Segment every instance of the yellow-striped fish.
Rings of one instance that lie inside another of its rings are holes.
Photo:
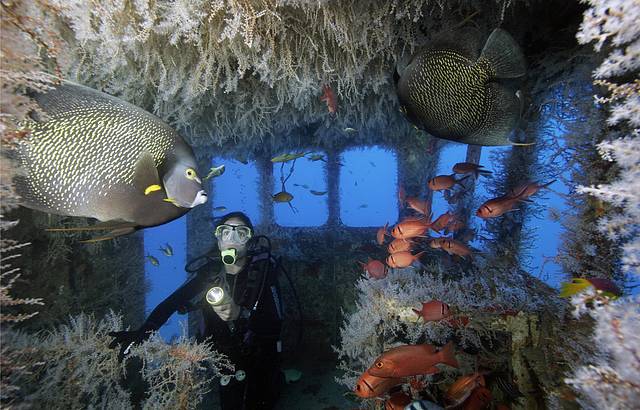
[[[622,293],[615,283],[608,279],[600,278],[572,278],[570,282],[561,283],[561,290],[560,297],[570,297],[592,287],[599,291],[604,296],[615,299],[622,295]]]
[[[520,112],[520,102],[515,93],[495,80],[522,77],[526,71],[524,56],[514,39],[503,29],[495,29],[488,38],[479,57],[464,51],[448,44],[436,44],[415,56],[400,76],[396,72],[396,88],[401,109],[412,123],[439,138],[470,144],[489,146],[498,145],[519,145],[509,140],[509,136],[519,120]]]
[[[207,197],[196,171],[196,161],[192,150],[174,130],[158,118],[140,108],[112,96],[81,85],[65,82],[52,91],[34,96],[35,100],[47,115],[46,119],[29,120],[23,125],[32,131],[28,137],[20,141],[15,154],[24,172],[13,181],[24,206],[50,213],[73,216],[89,217],[108,222],[98,225],[102,229],[111,229],[113,234],[99,239],[107,239],[132,232],[140,228],[159,225],[180,217],[192,208],[205,202]]]

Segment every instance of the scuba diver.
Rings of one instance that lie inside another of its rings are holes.
[[[284,376],[280,369],[281,342],[280,337],[283,315],[278,276],[281,271],[286,274],[279,261],[271,256],[269,239],[264,236],[254,236],[254,228],[249,218],[243,212],[232,212],[220,218],[215,230],[219,254],[210,252],[189,262],[184,269],[193,274],[190,279],[156,307],[137,331],[110,332],[113,338],[110,348],[120,345],[120,357],[126,355],[132,345],[144,341],[153,331],[157,331],[175,311],[182,314],[200,309],[204,320],[197,338],[201,340],[212,338],[218,351],[225,354],[235,366],[235,374],[222,376],[220,380],[220,398],[222,410],[237,410],[272,409],[284,384]],[[267,243],[267,247],[258,245],[263,241]]]

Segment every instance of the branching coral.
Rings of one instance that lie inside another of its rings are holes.
[[[406,59],[425,36],[420,29],[436,19],[451,19],[447,12],[453,5],[425,0],[374,2],[365,0],[313,2],[262,0],[148,2],[111,0],[87,7],[84,1],[58,1],[59,13],[51,13],[47,27],[60,27],[71,53],[63,65],[63,72],[76,80],[117,95],[156,114],[186,132],[194,145],[209,145],[227,140],[239,141],[249,147],[256,146],[263,137],[276,135],[280,138],[303,123],[323,123],[329,127],[384,128],[389,133],[405,130],[406,122],[397,113],[391,75],[399,58]],[[324,83],[335,89],[341,105],[350,107],[331,119],[319,99]]]
[[[553,303],[553,299],[531,284],[530,276],[521,272],[501,272],[493,269],[490,279],[486,267],[468,269],[468,274],[457,280],[448,280],[436,269],[433,275],[415,268],[393,269],[385,279],[378,280],[361,278],[356,284],[358,299],[355,311],[348,316],[340,331],[341,343],[336,349],[340,359],[339,369],[345,372],[337,381],[352,390],[358,376],[385,350],[401,344],[426,343],[442,345],[452,338],[457,340],[458,360],[463,364],[463,371],[473,371],[473,366],[460,349],[469,348],[494,350],[490,344],[497,329],[504,328],[499,322],[499,312],[503,309],[516,309],[528,312],[539,311]],[[462,316],[467,316],[472,320],[468,326],[453,326],[446,321],[428,322],[418,321],[412,308],[420,309],[420,303],[438,299],[448,304]]]
[[[165,409],[194,409],[208,390],[206,385],[224,368],[229,368],[230,364],[207,343],[197,343],[186,339],[184,335],[173,345],[167,345],[157,334],[133,350],[124,363],[118,363],[117,351],[108,347],[111,340],[107,333],[122,328],[122,318],[112,314],[98,322],[90,316],[81,315],[71,318],[70,323],[48,333],[35,336],[12,331],[7,334],[11,350],[2,353],[18,355],[20,360],[31,372],[14,376],[12,382],[21,387],[21,400],[40,405],[44,403],[53,408],[71,408],[103,407],[107,402],[110,408],[128,409],[135,407],[131,400],[131,392],[122,387],[120,382],[126,371],[126,363],[133,357],[141,358],[143,365],[142,378],[150,386],[148,395],[142,404],[142,408]]]
[[[579,188],[580,192],[589,194],[616,207],[619,212],[603,216],[599,222],[600,229],[615,242],[623,245],[623,265],[630,273],[637,274],[640,266],[640,188],[637,181],[640,176],[640,137],[638,127],[640,123],[640,95],[637,84],[640,55],[640,27],[636,24],[640,13],[640,3],[633,1],[591,0],[576,38],[583,43],[595,42],[594,49],[599,50],[606,45],[609,55],[594,73],[596,84],[605,86],[610,93],[610,97],[595,97],[598,103],[611,105],[608,121],[610,138],[598,144],[599,152],[605,160],[616,161],[619,169],[619,178],[610,184]],[[590,309],[585,309],[586,301],[593,302],[593,296],[589,294],[574,298],[573,302],[579,312],[587,311],[596,321],[594,340],[599,351],[585,365],[576,369],[572,377],[566,380],[582,393],[581,402],[585,408],[635,408],[640,397],[640,356],[637,350],[640,343],[637,326],[640,312],[637,298],[627,297],[613,303],[590,303]],[[618,84],[614,80],[622,75],[636,79]]]
[[[581,404],[588,408],[605,408],[628,409],[635,408],[640,396],[640,333],[638,327],[640,320],[640,299],[636,297],[623,299],[585,310],[596,322],[596,326],[593,340],[597,348],[597,353],[589,365],[577,368],[572,378],[565,380],[577,390],[584,394],[585,399],[580,400]],[[576,301],[577,305],[582,306],[584,298],[592,298],[596,295],[583,294],[581,301]]]
[[[600,228],[616,241],[625,241],[623,262],[626,268],[637,273],[640,266],[640,168],[640,91],[637,76],[640,65],[640,28],[636,23],[640,13],[640,6],[637,2],[609,0],[589,0],[590,8],[586,11],[581,28],[576,37],[583,43],[590,43],[595,41],[594,48],[599,51],[605,44],[608,48],[609,55],[593,74],[597,84],[605,85],[611,94],[609,98],[596,97],[599,103],[612,103],[608,124],[612,126],[617,125],[619,132],[611,132],[613,139],[622,131],[623,137],[600,143],[598,147],[603,158],[610,161],[616,161],[620,169],[620,179],[610,184],[593,187],[582,187],[580,191],[594,196],[619,207],[622,211],[616,215],[604,217],[599,223]],[[623,75],[634,76],[635,79],[619,84],[612,81]]]

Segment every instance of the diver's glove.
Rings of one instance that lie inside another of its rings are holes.
[[[118,356],[118,360],[121,361],[129,352],[133,345],[140,344],[150,337],[152,331],[144,328],[133,331],[118,331],[110,332],[107,334],[115,339],[109,344],[109,348],[113,349],[120,345],[120,350]]]

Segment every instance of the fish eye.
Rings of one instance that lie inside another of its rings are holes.
[[[196,177],[196,173],[194,169],[190,168],[187,168],[185,172],[186,177],[190,179],[194,179]]]
[[[378,368],[382,368],[383,366],[383,362],[379,361],[380,362],[376,362],[376,367]]]

